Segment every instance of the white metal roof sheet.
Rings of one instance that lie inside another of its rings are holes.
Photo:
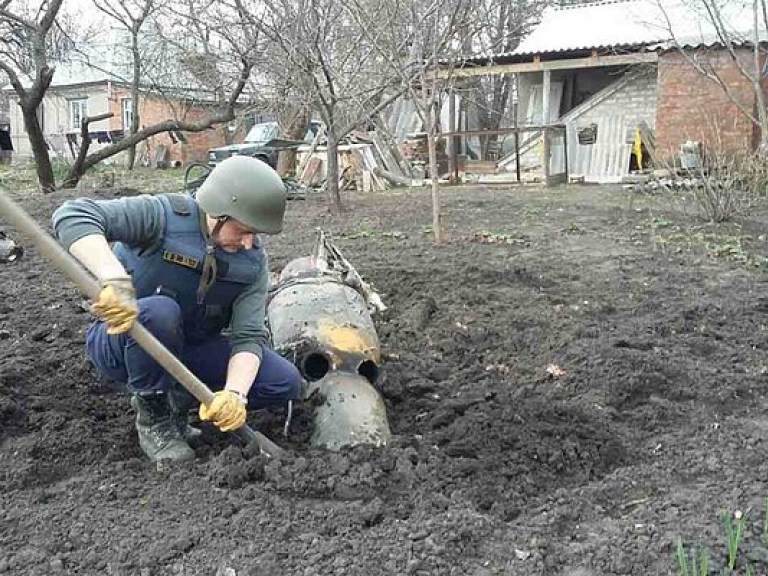
[[[651,48],[667,48],[676,44],[687,47],[718,44],[720,39],[707,11],[707,5],[715,5],[721,15],[724,29],[731,40],[737,45],[752,42],[755,36],[752,7],[752,0],[614,0],[564,7],[551,7],[546,9],[539,24],[517,49],[506,55],[526,55],[553,52],[633,46],[647,46]],[[763,19],[758,17],[758,40],[767,41],[768,37]]]

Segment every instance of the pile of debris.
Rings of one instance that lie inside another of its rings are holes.
[[[353,131],[338,144],[339,169],[339,190],[355,190],[366,192],[387,190],[394,184],[410,184],[411,177],[409,164],[400,152],[396,144],[380,130],[367,132]],[[298,182],[304,186],[315,187],[323,187],[327,178],[327,139],[322,128],[310,145],[300,146],[297,150],[298,164],[296,173]]]
[[[723,189],[731,185],[726,180],[719,178],[700,169],[694,170],[681,169],[675,170],[662,169],[641,173],[637,173],[625,176],[622,180],[624,189],[637,193],[648,193],[653,194],[684,190],[709,189]]]

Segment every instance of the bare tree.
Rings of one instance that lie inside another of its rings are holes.
[[[74,186],[88,169],[107,158],[136,146],[140,142],[160,133],[198,132],[232,120],[240,97],[248,84],[251,72],[260,53],[258,30],[245,25],[253,19],[239,0],[230,6],[218,0],[212,0],[204,5],[192,2],[176,11],[174,25],[185,34],[190,28],[190,22],[213,22],[209,35],[215,35],[220,46],[216,66],[221,75],[221,91],[212,93],[194,85],[190,87],[190,75],[179,74],[179,65],[164,64],[154,76],[150,69],[141,69],[141,88],[168,97],[169,102],[180,102],[170,118],[141,128],[120,140],[89,154],[90,138],[84,137],[79,153],[62,183],[64,187]],[[43,132],[37,118],[37,111],[51,83],[55,68],[50,63],[58,55],[56,31],[64,29],[56,21],[63,0],[42,0],[36,12],[26,8],[11,10],[12,0],[0,0],[0,32],[7,32],[1,37],[15,40],[1,45],[10,55],[14,49],[30,55],[26,63],[0,58],[0,71],[6,72],[19,99],[37,168],[40,185],[45,193],[54,190],[56,186]],[[204,103],[211,111],[201,117],[188,114],[195,104]],[[181,48],[188,54],[197,51],[199,45],[189,42]],[[26,88],[22,81],[25,69],[33,79],[32,87]],[[81,133],[88,135],[88,124],[97,118],[84,118]],[[178,64],[179,50],[167,54]],[[174,78],[179,82],[168,82]]]
[[[137,134],[140,124],[140,89],[142,78],[143,55],[140,46],[140,33],[147,18],[158,8],[156,0],[93,0],[95,7],[120,25],[129,33],[130,43],[130,59],[132,71],[130,80],[131,98],[131,124],[129,128],[129,135]],[[129,169],[133,168],[136,155],[136,145],[127,148],[128,155],[127,164]]]
[[[516,49],[522,39],[528,34],[547,4],[547,0],[483,0],[477,3],[473,11],[474,27],[478,32],[471,37],[465,37],[466,44],[463,49],[465,55],[477,52],[487,54],[506,54]],[[478,112],[479,128],[483,130],[498,130],[505,117],[514,81],[513,74],[477,76],[467,79],[464,93]],[[486,153],[489,145],[497,136],[484,139],[481,143],[483,147],[482,154]]]
[[[306,70],[289,62],[285,65],[275,65],[275,62],[286,63],[285,48],[289,46],[297,46],[303,44],[303,26],[286,26],[282,29],[279,43],[273,40],[265,48],[265,62],[259,74],[259,84],[264,97],[263,111],[271,112],[277,120],[281,137],[291,140],[302,140],[307,133],[311,121],[315,118],[318,107],[317,93],[306,74]],[[297,151],[294,147],[279,152],[277,170],[281,175],[289,175],[295,171]],[[275,26],[265,26],[271,39],[276,33]]]
[[[154,69],[164,69],[172,73],[161,78],[151,77],[157,92],[163,92],[175,85],[175,92],[184,92],[185,86],[194,85],[209,95],[211,100],[221,102],[226,100],[230,87],[227,81],[236,65],[231,60],[231,55],[222,50],[222,38],[227,38],[225,45],[235,42],[241,47],[246,41],[233,39],[231,18],[219,18],[218,14],[223,3],[219,0],[176,0],[157,12],[161,16],[154,19],[154,32],[160,45],[172,48],[172,55],[166,58],[153,58]],[[243,103],[240,96],[236,117],[225,124],[218,125],[220,132],[226,144],[233,144],[233,135],[239,131],[243,115],[249,111],[254,93],[250,75],[243,94],[248,94],[248,102]],[[249,57],[254,71],[259,69],[259,51],[251,51]],[[246,24],[238,21],[232,28],[240,33]]]
[[[154,56],[154,66],[142,68],[142,88],[164,98],[171,111],[171,118],[142,128],[135,133],[86,157],[81,167],[76,163],[64,181],[64,186],[76,183],[85,171],[93,165],[150,137],[163,132],[174,134],[185,132],[198,132],[234,119],[239,100],[250,80],[250,75],[260,55],[259,31],[248,25],[251,17],[242,2],[235,0],[231,5],[219,0],[211,0],[202,4],[187,0],[178,4],[172,16],[164,23],[183,40],[175,44],[159,42],[160,54]],[[218,84],[213,92],[206,86],[198,85],[197,78],[181,65],[184,56],[199,54],[206,59],[213,37],[217,44],[215,65],[211,68]],[[191,113],[195,106],[205,105],[210,111],[203,116]],[[189,34],[196,27],[203,32],[202,36]],[[162,22],[154,21],[155,31],[159,31]],[[166,31],[164,38],[170,37],[171,33]]]
[[[768,75],[766,43],[768,39],[768,8],[766,0],[750,0],[749,12],[745,12],[741,4],[719,0],[691,0],[683,8],[688,12],[683,14],[669,9],[666,1],[656,0],[674,46],[689,65],[720,88],[729,100],[755,127],[759,135],[758,149],[761,154],[768,154],[768,111],[765,92],[765,85]],[[699,22],[700,43],[680,35],[680,20],[686,21],[692,18]],[[729,67],[735,69],[750,87],[751,98],[737,90],[739,84],[724,75],[724,63]],[[692,49],[695,44],[704,44]]]
[[[432,0],[426,3],[415,0],[350,0],[346,9],[391,71],[399,75],[427,134],[432,202],[432,225],[435,241],[439,244],[443,239],[436,140],[439,129],[439,114],[443,96],[452,84],[451,68],[460,60],[462,51],[475,33],[473,15],[474,3],[469,0]],[[442,69],[444,74],[438,76],[437,69]]]
[[[277,112],[278,124],[280,128],[280,133],[286,138],[292,140],[299,140],[303,139],[307,132],[311,121],[312,107],[308,105],[287,99],[276,101],[282,105],[276,107]],[[295,168],[297,150],[293,147],[280,152],[276,168],[279,174],[283,176],[289,175]]]
[[[0,68],[7,76],[18,97],[24,123],[37,164],[37,174],[41,188],[45,193],[55,189],[55,180],[42,128],[36,113],[53,78],[55,67],[49,63],[50,58],[63,47],[55,42],[65,34],[56,34],[57,29],[61,33],[56,22],[63,0],[43,1],[36,10],[28,6],[15,6],[13,0],[0,0]],[[22,80],[26,73],[33,78],[30,86],[25,86]]]
[[[315,103],[320,117],[326,126],[327,150],[327,191],[332,211],[343,209],[339,189],[338,147],[342,138],[390,104],[401,91],[401,77],[384,64],[382,57],[350,19],[341,3],[331,0],[267,0],[263,28],[273,43],[273,53],[281,65],[276,73],[282,72],[281,85],[304,97],[302,101]]]

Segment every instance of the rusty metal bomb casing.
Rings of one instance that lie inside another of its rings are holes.
[[[314,429],[311,439],[311,444],[333,450],[338,450],[344,447],[362,444],[377,446],[386,444],[391,436],[384,402],[376,389],[366,380],[359,375],[341,371],[329,373],[318,382],[318,394],[325,400],[317,407],[314,418]]]
[[[274,349],[292,360],[324,401],[315,410],[312,444],[332,450],[359,444],[385,445],[391,436],[383,400],[373,385],[379,377],[380,347],[378,337],[364,298],[361,293],[338,278],[326,273],[328,264],[321,259],[307,257],[292,261],[285,267],[269,302],[267,313]]]
[[[290,357],[308,381],[317,381],[331,371],[345,371],[359,374],[371,383],[375,383],[379,376],[380,346],[375,328],[362,295],[355,289],[322,273],[322,262],[318,263],[309,257],[295,260],[288,264],[281,274],[277,289],[273,294],[268,307],[268,317],[274,348]]]

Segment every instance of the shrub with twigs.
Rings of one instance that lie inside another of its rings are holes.
[[[751,152],[739,152],[737,153],[714,153],[707,156],[706,160],[701,167],[683,170],[683,174],[691,183],[689,191],[695,204],[704,218],[713,222],[724,222],[746,213],[757,205],[765,201],[768,188],[768,157]]]

